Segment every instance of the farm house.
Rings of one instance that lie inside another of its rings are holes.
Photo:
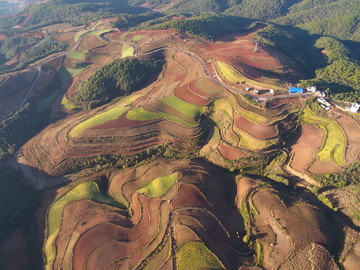
[[[296,94],[303,93],[304,89],[300,88],[293,87],[289,87],[289,93],[292,94]]]

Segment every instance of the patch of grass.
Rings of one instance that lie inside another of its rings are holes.
[[[55,242],[57,234],[59,233],[62,220],[62,215],[64,207],[71,202],[88,199],[99,203],[113,205],[124,209],[124,206],[117,202],[111,197],[105,195],[100,192],[98,185],[94,182],[86,182],[78,185],[68,191],[50,205],[47,215],[47,236],[44,244],[45,270],[51,270],[56,254]]]
[[[258,241],[255,242],[256,254],[257,258],[256,259],[256,264],[257,266],[262,265],[263,259],[263,248],[260,242]]]
[[[198,125],[196,124],[190,123],[172,115],[167,114],[162,112],[151,112],[147,111],[141,107],[135,109],[133,109],[127,113],[126,118],[130,120],[139,121],[146,121],[153,120],[161,118],[165,118],[165,119],[190,127],[194,127]]]
[[[326,131],[326,137],[322,147],[317,154],[320,160],[336,163],[338,165],[346,165],[345,154],[347,140],[341,127],[333,121],[331,119],[316,115],[307,107],[305,107],[302,114],[302,119],[305,123],[317,125]]]
[[[159,177],[155,179],[145,186],[137,190],[139,192],[144,194],[149,197],[153,198],[154,197],[161,197],[169,191],[179,178],[179,173],[174,173],[172,174],[167,176],[161,177]]]
[[[207,248],[204,243],[200,242],[192,241],[193,242],[188,242],[184,244],[177,250],[176,257],[177,268],[180,270],[186,270],[193,269],[191,270],[213,269],[225,269],[224,265],[221,262],[216,255]]]
[[[111,120],[113,120],[119,118],[120,116],[131,108],[130,106],[126,106],[124,107],[117,107],[113,108],[101,113],[97,114],[94,116],[80,123],[70,130],[69,135],[72,138],[76,138],[82,135],[87,129],[97,125],[105,123]]]
[[[83,52],[79,52],[74,50],[65,57],[78,60],[80,60],[84,61],[85,59],[85,54]]]
[[[69,110],[73,110],[74,109],[79,107],[75,105],[70,102],[66,96],[67,95],[64,95],[61,101],[61,105],[67,109]]]
[[[139,107],[129,111],[126,115],[126,118],[130,120],[139,121],[146,121],[158,119],[164,117],[163,114],[164,113],[146,111],[143,107]]]
[[[74,69],[67,68],[63,66],[62,66],[59,71],[59,73],[60,81],[63,82],[67,81],[73,78],[84,70],[86,68]]]
[[[140,35],[135,35],[134,37],[133,35],[132,41],[136,42],[141,40],[141,39],[145,37]]]
[[[127,57],[131,57],[134,56],[134,49],[131,45],[127,44],[123,44],[121,48],[121,57],[123,58]]]
[[[202,107],[197,105],[192,104],[182,100],[175,96],[170,96],[170,97],[163,99],[162,102],[170,106],[185,115],[193,118],[198,119],[202,113],[204,113],[206,109],[206,107]]]

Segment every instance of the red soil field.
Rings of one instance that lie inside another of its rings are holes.
[[[208,208],[210,207],[209,203],[202,192],[195,186],[190,184],[184,184],[180,186],[179,196],[173,201],[172,206],[173,210],[184,207],[195,207]]]
[[[236,114],[235,117],[235,125],[240,129],[244,131],[248,134],[255,138],[260,139],[267,139],[272,138],[278,135],[278,132],[277,125],[266,126],[262,126],[248,120],[248,119]]]
[[[328,173],[332,173],[336,172],[340,170],[340,168],[332,163],[327,162],[317,159],[309,166],[308,170],[313,173],[319,174]]]
[[[22,229],[20,228],[15,231],[7,237],[4,241],[0,243],[0,258],[2,265],[3,269],[10,270],[14,270],[27,269],[28,264],[30,259],[29,252],[28,239],[25,239],[22,234]]]
[[[301,125],[301,135],[299,138],[291,148],[291,152],[294,153],[290,166],[296,170],[301,172],[307,169],[311,164],[314,159],[316,159],[316,153],[322,145],[323,141],[325,138],[325,133],[322,129],[308,124]]]
[[[238,180],[237,187],[236,205],[240,206],[243,199],[245,199],[245,195],[249,192],[251,188],[256,186],[257,182],[253,179],[245,177],[242,177],[242,178]]]
[[[337,122],[342,128],[344,131],[347,138],[346,156],[346,160],[349,162],[356,162],[360,160],[360,142],[359,138],[360,132],[360,124],[349,116],[347,116],[341,113],[340,115],[339,115],[335,118]]]
[[[9,37],[4,34],[0,34],[0,40],[7,40],[8,38]]]
[[[238,160],[238,159],[243,157],[247,157],[247,154],[241,150],[239,149],[234,148],[226,144],[219,144],[218,147],[218,149],[220,153],[225,159],[232,160]]]
[[[278,52],[270,52],[268,48],[263,48],[263,46],[259,44],[257,52],[253,52],[255,45],[254,41],[251,40],[254,33],[258,30],[256,30],[251,33],[229,35],[219,38],[217,42],[209,44],[195,44],[196,47],[200,49],[206,54],[213,58],[230,64],[236,68],[236,69],[250,78],[261,80],[262,74],[261,70],[276,70],[280,69],[285,65],[295,66],[292,61]],[[279,60],[280,57],[281,63]]]
[[[190,84],[186,85],[184,85],[182,86],[177,88],[174,95],[181,99],[195,105],[201,105],[199,106],[207,105],[210,101],[203,98],[198,95],[195,94],[190,88]]]

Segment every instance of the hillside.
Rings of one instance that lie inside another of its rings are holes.
[[[169,14],[179,13],[183,12],[188,13],[221,12],[225,14],[254,19],[269,20],[279,24],[296,26],[309,31],[312,34],[329,35],[340,39],[349,40],[360,41],[360,27],[357,18],[360,12],[359,8],[360,4],[359,0],[289,0],[279,1],[269,0],[263,1],[249,0],[239,1],[235,0],[231,1],[225,0],[199,0],[195,1],[181,0],[170,1],[170,0],[149,1],[143,0],[134,0],[129,2],[133,5],[147,7],[156,10],[164,11]]]
[[[350,103],[360,100],[360,60],[356,41],[312,34],[289,21],[290,15],[318,9],[321,4],[330,12],[339,1],[212,1],[152,0],[114,1],[52,0],[43,4],[31,6],[19,15],[0,18],[0,48],[2,73],[0,78],[0,176],[2,209],[0,213],[0,269],[84,269],[88,270],[157,269],[252,269],[357,270],[359,261],[360,231],[360,161],[360,115],[349,110]],[[306,88],[303,93],[290,93],[294,86]],[[223,14],[244,12],[245,17]],[[305,90],[314,85],[319,91]],[[286,18],[285,26],[277,23]],[[309,17],[308,23],[316,23]]]

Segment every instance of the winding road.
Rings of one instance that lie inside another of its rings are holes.
[[[130,45],[134,50],[134,57],[148,55],[161,51],[166,50],[171,50],[183,53],[191,57],[199,63],[204,73],[208,78],[209,80],[233,93],[240,94],[246,94],[251,96],[255,98],[260,102],[268,100],[287,98],[293,98],[311,96],[317,96],[313,93],[293,94],[288,94],[272,96],[260,96],[249,93],[246,91],[226,84],[218,80],[214,77],[206,66],[206,63],[197,55],[181,49],[168,47],[161,47],[145,52],[140,52],[139,46],[135,43],[124,41],[110,39],[104,36],[105,34],[99,35],[104,41],[109,42],[115,42]],[[42,66],[56,59],[64,56],[76,50],[80,43],[83,37],[80,37],[71,50],[62,53],[58,53],[55,55],[39,63],[36,68],[37,73],[35,78],[26,93],[17,107],[12,113],[5,117],[0,118],[0,121],[8,120],[14,117],[17,112],[22,109],[25,104],[32,93],[34,88],[37,84],[41,76],[41,72]]]
[[[16,113],[21,110],[32,93],[34,88],[37,84],[41,76],[41,72],[42,66],[56,59],[64,56],[71,53],[72,52],[77,49],[81,41],[81,37],[76,44],[75,42],[75,44],[71,50],[60,53],[57,53],[49,58],[39,63],[36,67],[36,71],[37,73],[32,83],[27,91],[21,101],[17,106],[17,107],[12,113],[5,117],[0,118],[0,121],[4,121],[13,118]]]
[[[299,94],[288,94],[280,95],[272,96],[274,95],[268,96],[260,96],[252,94],[246,91],[226,84],[218,80],[214,77],[206,66],[206,63],[197,55],[181,49],[168,47],[161,47],[153,49],[149,51],[144,52],[140,52],[139,46],[135,43],[124,41],[110,39],[104,36],[104,34],[100,36],[104,41],[109,42],[114,42],[121,43],[129,45],[133,47],[135,56],[140,56],[149,55],[160,51],[167,50],[171,50],[183,53],[191,57],[199,63],[205,75],[214,83],[234,93],[239,94],[246,94],[251,96],[261,101],[278,99],[287,98],[293,98],[311,96],[319,96],[316,94],[311,92],[307,93]],[[220,76],[215,76],[218,77]]]

